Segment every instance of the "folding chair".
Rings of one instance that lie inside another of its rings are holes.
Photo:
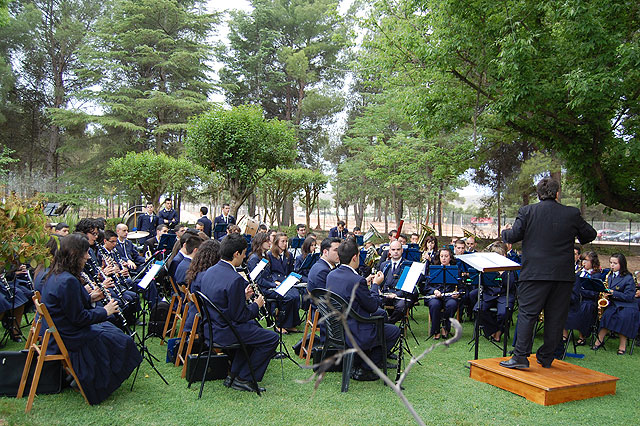
[[[177,353],[175,366],[179,366],[181,362],[183,365],[181,375],[182,379],[186,377],[187,367],[187,360],[192,351],[195,340],[199,338],[198,328],[200,325],[200,321],[202,317],[199,303],[195,297],[195,295],[189,292],[188,295],[189,301],[195,304],[196,312],[191,329],[188,333],[183,331],[183,335]],[[187,347],[183,357],[182,352],[186,340],[187,342]]]
[[[318,310],[316,309],[312,319],[313,306],[310,306],[307,313],[307,318],[305,322],[305,326],[304,333],[302,338],[301,345],[299,353],[299,358],[305,359],[305,364],[308,365],[310,364],[310,359],[312,351],[315,338],[315,333],[318,329],[317,325],[319,316]],[[309,338],[308,345],[305,347],[307,340],[307,335]],[[311,326],[310,335],[309,332],[309,327]]]
[[[173,338],[175,331],[177,320],[180,319],[181,321],[181,314],[183,299],[172,277],[168,277],[172,290],[172,294],[170,303],[166,318],[162,336],[161,345],[164,344],[167,333],[170,331],[169,338]],[[173,315],[173,320],[172,325],[169,331],[169,325],[171,321]],[[174,304],[176,308],[174,313]]]

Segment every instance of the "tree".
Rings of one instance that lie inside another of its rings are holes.
[[[320,193],[326,186],[328,182],[328,178],[321,171],[305,169],[299,169],[302,189],[299,198],[301,202],[305,207],[306,225],[307,229],[311,229],[310,224],[310,216],[313,210],[319,206],[319,197]],[[318,219],[319,217],[319,210],[318,212]],[[318,220],[318,227],[319,225],[319,218]]]
[[[114,183],[124,185],[130,193],[141,194],[149,201],[153,202],[155,210],[159,212],[160,204],[160,197],[167,192],[179,192],[194,184],[201,177],[206,174],[202,169],[184,158],[173,158],[163,153],[158,154],[149,150],[140,153],[130,152],[124,157],[111,159],[108,164],[107,171]]]
[[[226,110],[219,106],[213,106],[211,110],[190,120],[186,145],[188,156],[196,163],[208,170],[219,173],[225,180],[231,197],[230,203],[232,215],[236,216],[239,208],[254,190],[258,182],[265,174],[279,166],[284,167],[292,164],[295,158],[296,137],[293,130],[286,122],[276,119],[267,120],[258,106],[241,106]]]

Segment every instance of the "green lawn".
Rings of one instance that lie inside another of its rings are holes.
[[[401,405],[395,394],[380,382],[351,382],[349,393],[340,393],[340,373],[330,373],[314,395],[312,383],[302,384],[296,381],[309,377],[309,371],[298,368],[288,360],[284,360],[284,380],[281,375],[281,361],[273,360],[262,383],[268,390],[262,397],[224,388],[221,381],[206,382],[203,399],[197,400],[198,386],[187,389],[185,380],[180,379],[180,370],[163,362],[158,367],[171,385],[166,386],[145,362],[134,388],[130,393],[131,378],[100,406],[88,407],[80,395],[68,389],[60,394],[37,396],[31,414],[24,415],[26,399],[0,398],[0,425],[9,424],[187,424],[333,424],[402,425],[412,423],[412,418]],[[469,379],[466,361],[474,356],[467,343],[471,338],[473,324],[465,322],[463,340],[448,349],[440,348],[426,357],[421,366],[416,366],[405,383],[405,393],[427,424],[454,424],[458,425],[495,424],[637,424],[640,413],[638,398],[640,394],[640,376],[637,372],[640,354],[616,356],[617,341],[608,342],[608,351],[591,352],[586,346],[577,350],[587,355],[581,360],[567,358],[569,362],[619,377],[616,395],[544,407],[492,386]],[[412,324],[421,346],[411,340],[412,352],[417,353],[425,348],[427,307],[421,306],[416,309],[415,317],[419,324]],[[501,352],[483,339],[480,349],[480,358],[501,356]],[[158,339],[152,339],[149,344],[152,352],[164,361],[166,346],[160,346]],[[289,345],[299,338],[299,334],[285,337]],[[19,345],[11,344],[1,350],[19,350]]]

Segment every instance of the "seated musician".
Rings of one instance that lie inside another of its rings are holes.
[[[178,226],[178,215],[177,211],[173,209],[172,204],[172,199],[166,198],[164,203],[164,207],[158,214],[159,224],[163,224],[167,226],[168,229],[174,229],[177,224]]]
[[[493,285],[488,285],[483,281],[483,294],[481,306],[476,300],[474,309],[479,315],[478,320],[484,330],[485,336],[489,337],[498,343],[504,331],[508,312],[513,309],[516,297],[516,288],[515,284],[517,280],[516,274],[512,271],[499,271],[494,281]],[[497,242],[492,245],[491,251],[506,256],[506,244],[502,242]],[[496,313],[492,312],[491,309],[497,309]],[[507,298],[507,289],[508,291],[508,301]]]
[[[339,245],[338,254],[340,265],[328,274],[326,279],[327,289],[342,297],[348,304],[351,300],[354,285],[356,287],[355,298],[352,308],[355,312],[365,317],[385,314],[379,307],[378,288],[384,279],[383,273],[379,272],[374,276],[370,276],[366,279],[357,274],[356,269],[359,264],[359,250],[357,244],[352,240],[346,240]],[[356,343],[369,357],[377,366],[382,367],[386,360],[386,356],[378,342],[376,324],[361,323],[349,317],[347,323]],[[366,381],[377,380],[378,376],[364,363],[355,359],[351,377],[355,380],[362,380]],[[384,332],[387,350],[391,350],[395,345],[400,335],[400,329],[392,324],[384,324]],[[353,343],[347,338],[347,346],[352,347]],[[371,282],[371,289],[367,286]]]
[[[307,232],[306,225],[304,224],[298,224],[296,227],[297,238],[299,238],[303,240],[307,238]]]
[[[175,284],[179,286],[186,283],[186,274],[189,267],[193,258],[197,252],[199,247],[203,241],[200,237],[196,236],[192,236],[187,239],[183,247],[183,258],[178,265],[175,272]]]
[[[217,240],[207,239],[199,247],[190,264],[185,277],[185,282],[191,293],[195,293],[197,291],[201,291],[202,280],[207,269],[216,264],[220,259],[220,244]],[[191,331],[197,310],[195,304],[189,300],[189,306],[188,315],[185,321],[185,325],[184,329],[187,333]]]
[[[283,334],[287,334],[287,330],[297,332],[296,326],[300,323],[299,313],[300,305],[300,298],[299,291],[295,288],[290,289],[283,297],[274,291],[275,289],[286,276],[274,272],[269,263],[256,279],[262,293],[267,299],[273,299],[278,301],[268,308],[273,313],[277,307],[280,313],[276,318],[276,330],[280,332],[280,327]],[[257,233],[252,241],[252,252],[249,258],[247,266],[250,272],[254,269],[262,259],[266,259],[271,263],[272,257],[269,256],[272,245],[268,234],[264,233]]]
[[[431,283],[429,278],[425,290],[427,296],[434,296],[428,300],[429,313],[431,324],[430,334],[436,341],[442,337],[446,338],[451,328],[449,318],[453,317],[458,309],[460,299],[460,295],[456,294],[458,290],[458,284],[451,284]],[[435,265],[450,266],[455,266],[456,262],[450,248],[443,248],[439,250],[438,261]],[[444,325],[440,327],[442,316],[444,314]],[[448,293],[455,293],[450,295],[444,295]],[[440,312],[444,307],[444,313]]]
[[[65,236],[69,234],[69,225],[63,222],[59,222],[55,227],[55,229],[54,233],[59,236]]]
[[[239,234],[241,233],[241,229],[238,225],[232,224],[231,224],[227,227],[226,234],[222,234],[222,236],[217,240],[222,241],[227,235],[234,234]]]
[[[88,218],[83,218],[76,224],[75,231],[84,235],[87,239],[89,243],[90,247],[88,252],[90,257],[89,261],[85,264],[85,271],[91,276],[92,272],[89,267],[94,265],[92,264],[98,265],[97,248],[96,242],[99,234],[97,225],[94,219]]]
[[[430,235],[425,238],[425,243],[426,249],[423,253],[422,257],[422,261],[431,264],[435,264],[438,253],[438,242],[436,236]]]
[[[207,217],[208,212],[208,208],[206,206],[202,206],[200,209],[200,217],[197,221],[196,226],[198,223],[202,224],[203,229],[201,230],[208,236],[206,237],[211,238],[212,234],[212,224],[211,220]]]
[[[388,232],[388,236],[389,242],[387,243],[381,244],[378,248],[378,253],[380,257],[377,270],[380,270],[380,266],[383,262],[387,260],[389,248],[390,243],[397,240],[397,230],[392,230]]]
[[[597,253],[593,252],[587,252],[581,255],[583,268],[576,275],[576,279],[571,298],[570,307],[563,334],[563,340],[568,339],[568,330],[576,328],[579,332],[579,338],[576,342],[576,346],[582,346],[586,344],[586,340],[590,335],[597,318],[597,302],[600,294],[596,291],[582,288],[580,277],[598,279],[600,280],[604,278],[601,273],[599,259]]]
[[[405,292],[396,288],[399,278],[404,266],[410,266],[411,262],[406,262],[402,260],[403,248],[399,241],[394,241],[390,244],[389,251],[389,259],[381,264],[381,271],[384,276],[384,280],[381,287],[381,291],[387,297],[384,297],[384,306],[393,306],[393,309],[388,319],[388,323],[395,323],[400,321],[410,307],[414,304],[417,299],[417,295]]]
[[[415,244],[417,245],[419,241],[419,235],[415,232],[411,234],[410,239],[410,244]]]
[[[301,254],[295,259],[294,270],[298,274],[302,275],[301,282],[308,282],[308,275],[310,270],[313,265],[309,263],[305,266],[305,259],[310,255],[314,255],[316,248],[316,240],[311,237],[307,237],[304,241],[301,248]]]
[[[175,255],[172,251],[172,253],[167,261],[169,265],[168,272],[169,276],[173,279],[175,284],[175,274],[176,270],[180,263],[184,259],[184,255],[186,252],[185,244],[188,239],[196,235],[192,232],[188,230],[183,232],[181,236],[177,238],[176,243],[174,246]]]
[[[146,253],[151,254],[155,253],[156,251],[162,235],[167,234],[169,229],[167,225],[161,224],[156,227],[156,233],[155,237],[149,239],[145,242],[143,251]]]
[[[463,262],[457,262],[461,279],[461,286],[464,286],[464,295],[462,296],[461,303],[469,318],[473,318],[473,308],[477,301],[477,287],[473,286],[468,283],[470,277],[469,266]],[[466,247],[465,241],[461,239],[457,239],[454,243],[454,255],[458,256],[466,254]]]
[[[466,248],[466,252],[464,253],[468,254],[475,253],[476,251],[476,244],[475,237],[473,236],[469,236],[465,241]]]
[[[355,236],[362,236],[363,234],[361,228],[358,226],[354,226],[353,230],[352,231]]]
[[[128,233],[128,225],[121,223],[116,226],[117,242],[116,249],[120,258],[126,261],[128,269],[135,271],[137,268],[145,263],[145,258],[136,250],[131,241],[127,239]]]
[[[628,270],[626,257],[622,254],[611,254],[610,261],[610,273],[606,277],[608,298],[609,304],[604,310],[600,324],[600,328],[596,342],[592,349],[595,350],[599,349],[603,344],[605,336],[611,331],[618,333],[619,337],[619,346],[617,354],[622,355],[626,353],[627,343],[629,339],[635,339],[638,333],[638,326],[640,323],[640,314],[637,303],[634,299],[636,291],[635,284],[633,277]]]
[[[581,246],[577,245],[574,245],[574,255],[575,271],[577,272],[581,269],[582,265],[581,258]]]
[[[333,238],[338,238],[345,239],[348,233],[348,231],[345,226],[346,226],[344,221],[340,220],[339,220],[336,227],[331,228],[329,232],[328,237]]]
[[[154,212],[154,206],[152,202],[146,202],[146,212],[138,217],[137,224],[137,231],[141,231],[150,233],[144,239],[152,238],[156,228],[159,223],[159,218]]]
[[[505,243],[507,247],[507,253],[506,257],[511,260],[519,264],[523,263],[522,262],[521,257],[515,249],[513,249],[513,244],[509,243]]]
[[[0,319],[3,325],[8,331],[10,339],[15,342],[21,342],[22,340],[20,331],[21,323],[25,308],[29,306],[33,292],[21,285],[17,284],[11,279],[4,275],[0,275]]]
[[[258,297],[255,302],[247,305],[247,301],[253,295],[253,291],[248,283],[236,270],[242,263],[246,256],[247,240],[239,234],[230,234],[221,242],[220,251],[221,260],[205,272],[201,284],[201,291],[215,304],[222,309],[223,313],[231,320],[244,343],[249,346],[250,356],[248,360],[244,357],[240,351],[236,351],[230,370],[229,384],[232,389],[244,391],[256,391],[250,372],[249,364],[253,369],[257,381],[261,381],[278,344],[278,335],[271,330],[263,329],[255,319],[259,316],[259,308],[265,304],[263,297]],[[237,343],[236,337],[227,324],[214,310],[210,310],[210,314],[213,324],[213,336],[207,336],[209,328],[205,327],[205,339],[208,343],[212,338],[217,343],[224,345],[229,345]]]
[[[321,257],[311,268],[308,275],[308,282],[307,289],[308,293],[317,288],[326,288],[326,280],[327,274],[339,264],[338,247],[342,241],[341,239],[336,237],[337,238],[325,238],[321,243]]]
[[[219,224],[225,224],[229,225],[237,223],[236,222],[235,218],[229,214],[230,212],[230,206],[227,202],[222,205],[222,214],[214,218],[214,238],[220,241],[228,233],[215,231],[215,226]]]
[[[408,238],[407,237],[405,234],[400,234],[397,239],[403,247],[407,245]]]

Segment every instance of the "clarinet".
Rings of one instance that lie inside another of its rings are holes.
[[[101,276],[105,280],[108,278],[97,264],[94,259],[90,257],[88,262],[93,270],[96,278],[96,282],[100,281],[97,278]],[[123,297],[122,291],[118,287],[118,286],[114,281],[114,286],[113,288],[115,293],[118,298],[122,303],[122,309],[126,309],[128,303]]]
[[[246,267],[240,267],[239,270],[245,273],[247,279],[251,287],[254,292],[254,296],[252,300],[262,296],[265,301],[266,299],[263,295],[259,287],[251,278]],[[261,317],[265,319],[267,327],[270,328],[275,324],[268,312],[266,306],[266,302],[259,310]]]
[[[99,249],[107,266],[115,266],[115,260],[111,256],[104,246],[99,246]],[[120,285],[127,289],[127,286],[124,280],[125,280],[121,272],[114,272],[111,277],[114,281],[116,285]]]
[[[453,292],[443,293],[438,297],[446,297],[450,296],[463,294],[464,293],[459,291],[455,291]],[[428,295],[430,296],[425,296],[421,298],[424,300],[429,300],[437,297],[434,295]]]
[[[2,287],[6,292],[9,297],[9,299],[12,299],[14,296],[13,292],[11,288],[4,275],[0,275],[0,284]]]
[[[81,272],[81,276],[87,283],[90,286],[94,289],[99,289],[104,296],[104,301],[107,302],[102,305],[107,304],[113,300],[108,290],[101,283],[97,282],[93,282],[90,278],[85,272]],[[119,319],[122,327],[127,334],[132,335],[132,333],[128,326],[126,319],[120,310],[113,315]]]

